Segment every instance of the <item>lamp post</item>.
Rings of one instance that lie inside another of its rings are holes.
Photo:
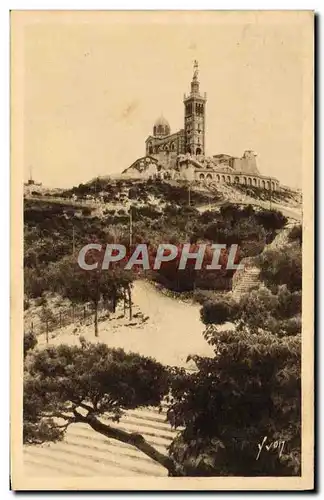
[[[129,211],[129,245],[131,250],[132,244],[132,239],[133,233],[132,235],[133,230],[132,225],[132,206],[130,206]]]

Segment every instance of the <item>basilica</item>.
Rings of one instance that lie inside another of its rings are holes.
[[[211,156],[205,156],[205,122],[207,95],[201,93],[198,75],[198,64],[195,60],[190,93],[184,96],[184,128],[172,134],[168,121],[162,116],[155,121],[153,128],[153,134],[148,136],[145,142],[145,156],[139,158],[129,167],[123,171],[123,175],[131,177],[150,179],[183,180],[205,184],[216,183],[236,183],[248,185],[270,190],[279,190],[279,181],[274,178],[260,175],[257,164],[255,151],[246,150],[241,157],[236,157],[225,154],[218,154]]]

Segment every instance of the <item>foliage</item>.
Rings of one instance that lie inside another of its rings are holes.
[[[274,229],[278,230],[283,228],[287,222],[287,218],[280,212],[276,210],[261,210],[257,215],[257,220],[258,218],[260,224],[266,229]]]
[[[300,223],[299,225],[295,225],[291,230],[289,236],[289,240],[292,241],[297,241],[301,246],[302,244],[302,226]]]
[[[66,257],[59,262],[52,265],[49,270],[49,274],[48,285],[53,292],[59,293],[62,297],[66,297],[73,303],[80,303],[91,302],[94,308],[94,321],[95,335],[98,336],[98,307],[101,300],[105,302],[111,300],[113,304],[113,309],[115,310],[117,303],[124,295],[124,290],[127,290],[129,297],[129,305],[131,308],[131,285],[133,277],[131,272],[123,270],[121,267],[116,266],[112,269],[106,270],[102,270],[100,265],[95,270],[86,270],[81,268],[74,258]],[[88,259],[88,263],[95,262],[97,257],[99,260],[103,258],[103,253],[95,255],[96,252],[89,252]]]
[[[131,353],[126,354],[122,349],[112,349],[103,344],[90,344],[81,339],[81,346],[60,345],[56,347],[52,346],[33,353],[28,357],[25,368],[24,393],[24,443],[37,443],[62,439],[68,426],[74,423],[83,422],[96,431],[110,438],[119,440],[135,446],[170,470],[174,468],[171,460],[154,449],[142,436],[135,433],[129,433],[113,426],[113,423],[119,421],[125,410],[146,406],[159,405],[168,390],[170,373],[164,366],[150,358]],[[105,416],[105,423],[98,419]]]
[[[183,474],[201,476],[221,476],[225,475],[248,476],[272,476],[299,475],[300,468],[300,336],[280,338],[266,332],[259,334],[243,333],[238,331],[217,331],[215,325],[207,328],[206,337],[215,350],[215,358],[193,357],[198,367],[198,372],[188,376],[183,373],[175,377],[172,386],[172,405],[169,411],[169,420],[176,426],[184,427],[170,447],[171,457],[183,466]],[[268,440],[267,445],[280,439],[285,441],[282,453],[263,449],[258,460],[256,459],[261,443],[266,435]]]
[[[238,321],[241,328],[247,329],[251,332],[256,333],[266,330],[279,336],[294,335],[301,332],[300,326],[299,322],[288,322],[286,321],[301,314],[301,291],[291,292],[286,285],[281,285],[278,289],[276,295],[262,285],[258,290],[254,290],[247,294],[243,295],[238,305],[239,312]],[[297,330],[291,330],[295,323]]]
[[[291,292],[286,284],[279,286],[276,293],[274,293],[262,284],[259,288],[243,295],[238,303],[225,297],[224,299],[219,298],[214,300],[210,299],[204,303],[201,312],[201,319],[207,325],[211,324],[220,325],[226,322],[234,323],[236,327],[241,331],[248,331],[256,334],[264,331],[268,331],[276,335],[281,336],[294,335],[301,332],[300,318],[301,310],[301,291]]]
[[[154,249],[162,242],[169,242],[180,246],[185,242],[191,241],[211,243],[238,244],[240,248],[240,258],[258,255],[262,252],[266,243],[272,241],[285,219],[278,216],[276,212],[259,211],[250,206],[243,207],[228,203],[221,206],[219,210],[212,210],[201,213],[192,206],[187,205],[187,186],[183,185],[174,186],[168,183],[135,182],[133,186],[128,180],[122,180],[120,186],[109,181],[101,179],[101,190],[114,199],[131,189],[138,190],[136,202],[145,200],[146,206],[132,206],[133,243],[149,243]],[[86,244],[95,239],[102,243],[115,242],[128,245],[129,239],[129,216],[124,209],[116,210],[107,209],[102,217],[82,215],[82,209],[64,204],[60,205],[48,201],[42,203],[38,200],[25,200],[25,292],[28,297],[37,297],[47,290],[47,268],[53,262],[58,262],[68,255],[72,255]],[[197,273],[183,272],[169,264],[156,273],[154,279],[171,290],[180,291],[192,291],[195,287],[218,290],[230,290],[232,273],[222,271],[212,272],[203,270]],[[161,201],[160,205],[150,204],[148,196],[153,196]],[[206,194],[197,192],[200,197]]]
[[[288,289],[291,291],[296,291],[301,290],[302,284],[302,259],[301,248],[298,243],[294,243],[279,249],[269,249],[260,255],[257,260],[258,264],[261,269],[260,278],[269,287],[276,287],[282,284],[287,284]]]
[[[37,340],[36,335],[32,332],[27,332],[25,333],[24,334],[24,357],[26,357],[27,353],[31,350],[35,348],[37,344]]]
[[[237,305],[226,297],[205,302],[201,311],[202,320],[207,324],[204,336],[215,352],[214,358],[191,356],[198,368],[197,373],[188,375],[184,372],[176,374],[172,382],[171,401],[168,418],[175,427],[183,428],[170,446],[170,456],[181,465],[183,475],[201,476],[292,476],[301,474],[301,283],[295,280],[292,287],[290,281],[293,275],[292,261],[301,272],[300,249],[294,244],[283,250],[272,250],[260,264],[272,262],[273,269],[281,269],[282,276],[273,271],[267,274],[269,289],[262,284],[259,289],[242,296]],[[226,330],[217,327],[227,321],[232,322],[232,329]],[[262,267],[261,274],[267,271]]]
[[[214,301],[209,301],[205,303],[201,310],[201,319],[205,325],[212,324],[222,324],[228,321],[234,321],[236,317],[238,308],[235,302],[229,299],[221,300],[219,299]]]

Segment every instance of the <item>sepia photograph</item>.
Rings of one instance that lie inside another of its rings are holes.
[[[314,94],[314,12],[303,11],[11,11],[11,488],[17,490],[311,490],[314,486],[314,231]]]

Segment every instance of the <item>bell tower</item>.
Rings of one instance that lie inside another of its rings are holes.
[[[205,92],[204,95],[200,95],[198,75],[198,63],[195,59],[194,64],[194,71],[191,86],[191,91],[189,95],[184,95],[184,102],[185,112],[184,119],[185,141],[185,152],[194,155],[205,155],[205,110],[207,97]]]

